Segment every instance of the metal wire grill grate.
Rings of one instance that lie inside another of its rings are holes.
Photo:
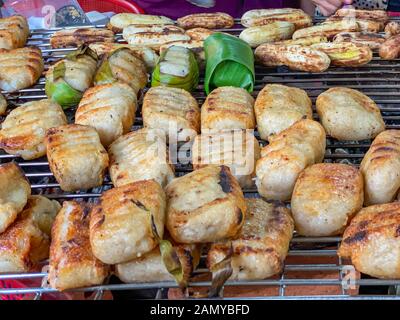
[[[272,299],[400,299],[400,297],[388,293],[399,292],[400,281],[369,279],[356,275],[353,288],[347,289],[348,280],[346,276],[347,272],[353,270],[338,258],[336,252],[340,241],[340,237],[303,238],[295,236],[282,274],[274,278],[257,281],[230,281],[225,284],[224,299],[238,298],[253,299],[267,298]],[[278,83],[301,88],[307,91],[313,102],[320,93],[334,86],[345,86],[359,90],[374,99],[381,109],[387,128],[400,129],[400,60],[383,61],[376,56],[368,65],[357,68],[339,68],[331,67],[328,71],[321,74],[312,74],[290,71],[286,68],[270,69],[256,66],[256,81],[254,98],[266,83]],[[26,161],[0,151],[0,164],[15,160],[21,166],[32,185],[32,193],[59,200],[72,199],[95,201],[104,190],[111,188],[111,182],[107,176],[102,187],[77,193],[66,193],[60,189],[51,172],[46,158]],[[359,165],[370,145],[371,141],[339,142],[328,137],[325,161]],[[58,292],[45,285],[46,272],[33,272],[25,274],[0,274],[0,280],[30,281],[29,286],[22,288],[0,288],[0,298],[15,294],[33,294],[33,299],[41,299],[44,295]],[[101,299],[107,290],[159,289],[155,298],[165,297],[166,288],[177,288],[175,282],[157,282],[155,283],[125,284],[107,284],[100,286],[78,289],[74,291],[94,292],[92,299]],[[47,66],[61,58],[74,49],[50,49],[49,38],[55,30],[36,30],[31,33],[28,45],[35,45],[41,48]],[[28,101],[46,98],[44,91],[44,77],[34,87],[11,94],[4,93],[12,108]],[[191,286],[198,288],[211,286],[206,275],[208,271],[203,262],[195,272]],[[383,294],[363,295],[359,289],[365,286],[381,287]],[[203,79],[194,95],[200,104],[206,99],[202,89]],[[191,171],[191,166],[176,165],[177,176]],[[258,197],[257,190],[253,188],[244,190],[246,197]],[[139,108],[133,129],[141,128],[142,122]],[[72,122],[75,109],[66,111],[68,118]],[[237,35],[242,29],[238,27],[227,31]],[[238,293],[237,289],[249,288],[253,290]],[[121,35],[116,35],[116,41],[122,42]],[[269,290],[264,292],[260,288]],[[314,112],[314,118],[318,118]]]

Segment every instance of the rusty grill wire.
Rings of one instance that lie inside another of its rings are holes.
[[[355,289],[348,289],[346,273],[351,267],[336,256],[341,237],[304,238],[295,235],[291,243],[290,249],[283,273],[270,279],[251,281],[229,281],[225,284],[224,299],[301,299],[305,300],[316,299],[352,299],[356,300],[371,299],[400,299],[400,280],[383,280],[359,277],[354,281]],[[256,81],[253,96],[256,97],[259,91],[268,83],[278,83],[305,89],[313,102],[321,92],[336,86],[343,86],[359,90],[371,97],[380,107],[387,129],[400,129],[400,60],[383,61],[375,54],[373,60],[367,65],[356,68],[342,68],[332,67],[324,73],[308,73],[291,71],[284,67],[274,69],[256,66]],[[30,161],[25,161],[18,157],[0,151],[0,164],[15,160],[20,165],[31,183],[33,194],[39,194],[62,201],[75,199],[93,202],[106,190],[112,187],[109,177],[105,179],[103,186],[95,189],[73,193],[63,192],[51,173],[46,157]],[[23,288],[0,288],[0,300],[15,294],[30,294],[35,299],[40,299],[45,295],[50,293],[57,294],[57,290],[49,288],[46,282],[47,271],[13,274],[0,274],[0,280],[17,280],[23,282],[29,280],[30,284]],[[328,137],[325,162],[339,162],[358,166],[372,141],[340,142]],[[109,284],[71,290],[75,292],[92,292],[91,299],[102,299],[106,290],[134,290],[157,289],[156,299],[167,297],[167,288],[177,288],[176,282],[151,282],[153,283]],[[50,30],[33,30],[27,44],[38,46],[42,51],[46,66],[62,58],[75,48],[65,49],[51,49],[48,38],[58,29]],[[47,98],[44,91],[44,80],[43,76],[35,86],[12,93],[3,92],[9,103],[9,109],[29,101]],[[203,256],[199,267],[195,272],[190,287],[210,287],[210,281],[196,280],[199,276],[207,274]],[[248,293],[240,296],[229,291],[230,288],[246,288],[250,286],[254,289],[265,288],[277,289],[268,295]],[[203,88],[204,77],[202,77],[198,88],[193,94],[201,105],[206,98]],[[176,168],[176,175],[182,175],[192,170],[190,165],[183,166],[178,164]],[[143,126],[139,108],[132,130]],[[257,190],[253,188],[244,190],[245,197],[258,197]],[[244,29],[240,25],[234,28],[222,31],[237,35]],[[66,111],[69,122],[73,121],[75,107]],[[334,289],[325,293],[312,291],[318,287]],[[370,294],[366,294],[362,289],[366,286],[373,288]],[[123,42],[121,34],[116,34],[116,42]],[[291,291],[292,288],[301,288],[298,292]],[[313,259],[326,259],[320,263]],[[295,261],[302,256],[302,262]],[[314,111],[314,119],[319,118]],[[0,117],[0,124],[4,118]],[[104,26],[92,26],[98,28]],[[259,142],[264,145],[264,141]]]

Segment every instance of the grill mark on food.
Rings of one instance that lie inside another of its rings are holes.
[[[131,199],[130,201],[134,204],[139,208],[142,210],[149,211],[150,211],[150,210],[146,208],[146,207],[143,203],[138,200],[135,200]]]
[[[367,231],[361,231],[354,234],[354,235],[345,239],[344,238],[344,243],[347,244],[352,244],[358,242],[359,242],[365,239],[367,235]]]
[[[396,229],[396,232],[395,237],[400,237],[400,225],[398,225]]]
[[[274,249],[270,248],[254,248],[250,246],[239,246],[234,249],[234,254],[238,255],[243,254],[247,254],[254,253],[252,254],[265,253],[269,253],[274,252]]]
[[[83,210],[82,216],[82,220],[85,220],[88,216],[90,212],[90,208],[87,206],[85,206]]]
[[[232,188],[231,181],[228,170],[230,170],[225,166],[221,166],[220,175],[219,173],[220,179],[218,183],[221,187],[224,193],[230,193],[232,192]]]

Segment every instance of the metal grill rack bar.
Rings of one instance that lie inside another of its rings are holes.
[[[257,281],[230,281],[225,284],[224,299],[238,298],[229,289],[252,287],[271,289],[276,288],[275,292],[269,291],[266,295],[251,296],[244,299],[301,299],[305,300],[322,299],[352,299],[356,300],[373,299],[385,300],[390,299],[400,300],[400,296],[389,294],[388,287],[400,286],[400,280],[377,280],[358,276],[353,284],[355,289],[347,289],[343,271],[351,270],[346,261],[341,261],[336,254],[341,237],[304,238],[295,236],[291,243],[289,254],[282,274],[274,278]],[[400,129],[400,59],[388,62],[380,60],[376,55],[368,65],[357,68],[340,68],[332,67],[326,72],[313,74],[291,71],[285,68],[274,69],[257,66],[254,98],[266,83],[280,83],[305,89],[314,103],[321,92],[335,86],[344,86],[360,90],[376,101],[380,108],[387,127]],[[107,176],[102,187],[77,193],[66,193],[60,189],[51,172],[46,158],[27,161],[0,151],[0,164],[15,160],[21,166],[31,183],[33,194],[41,194],[49,198],[58,200],[75,199],[83,201],[96,201],[103,191],[113,186]],[[13,274],[0,274],[0,280],[17,280],[23,282],[29,281],[27,288],[8,288],[0,289],[0,297],[15,294],[32,294],[36,300],[47,294],[56,294],[57,291],[44,285],[47,273],[39,271],[29,273]],[[340,142],[328,137],[325,161],[349,163],[358,166],[372,141]],[[165,289],[178,287],[175,282],[154,282],[156,283],[112,284],[72,290],[79,292],[94,292],[94,299],[101,299],[106,290],[129,290],[158,289],[156,297],[165,297]],[[47,66],[75,49],[52,49],[49,44],[49,38],[57,29],[50,30],[33,30],[27,45],[36,45],[41,49]],[[33,100],[46,98],[44,90],[44,77],[35,86],[12,94],[4,93],[11,107]],[[190,285],[195,288],[209,287],[211,283],[207,280],[208,271],[204,266],[204,256],[203,261],[195,273]],[[367,295],[360,289],[366,286],[381,288],[382,294]],[[201,79],[199,87],[194,96],[201,104],[205,99]],[[191,166],[176,165],[177,176],[192,171]],[[257,190],[253,188],[244,190],[246,197],[258,197]],[[143,126],[139,108],[133,129]],[[234,28],[222,31],[237,34],[244,29],[239,25]],[[74,109],[66,111],[68,118],[73,119]],[[122,42],[122,35],[118,34],[115,41]],[[312,291],[319,288],[331,289],[322,291]],[[301,288],[297,293],[290,289]],[[97,24],[96,28],[105,27]],[[255,136],[259,138],[257,131]],[[264,145],[264,141],[259,142]]]

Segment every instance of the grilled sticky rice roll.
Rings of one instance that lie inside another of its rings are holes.
[[[327,23],[331,23],[333,22],[346,20],[349,21],[354,21],[359,25],[360,29],[360,31],[365,32],[378,33],[384,30],[385,25],[384,22],[376,20],[364,19],[345,18],[332,16],[325,20],[324,24]]]
[[[124,28],[130,25],[159,25],[172,24],[175,22],[169,18],[164,16],[150,15],[142,14],[124,13],[120,13],[111,17],[109,22],[106,27],[116,33],[122,32]]]
[[[382,132],[376,137],[367,153],[365,155],[361,164],[360,169],[364,177],[365,185],[365,204],[367,205],[387,203],[393,201],[400,187],[400,130],[387,130]]]
[[[400,34],[391,37],[386,40],[381,46],[379,51],[379,55],[382,59],[387,60],[393,60],[399,58],[400,54]]]
[[[208,36],[212,35],[215,31],[209,29],[203,28],[194,28],[192,29],[186,30],[185,34],[186,33],[191,39],[191,40],[200,41],[204,41]]]
[[[312,119],[312,103],[306,92],[301,89],[278,84],[268,84],[259,93],[255,102],[254,108],[259,134],[262,139],[267,140],[272,136],[278,134],[289,127],[297,121],[303,118]]]
[[[291,207],[297,231],[300,235],[307,236],[332,236],[341,234],[352,218],[362,207],[364,199],[363,192],[363,180],[361,172],[354,167],[346,164],[331,163],[313,164],[301,172],[296,182],[292,196],[291,203]]]
[[[266,66],[286,66],[293,70],[297,70],[309,72],[322,72],[328,69],[331,61],[328,55],[321,51],[313,49],[312,48],[298,45],[282,45],[270,43],[265,43],[256,48],[255,53],[256,62]]]
[[[44,142],[46,131],[51,128],[67,124],[67,119],[60,105],[48,99],[28,102],[12,110],[2,124],[0,132],[0,148],[4,149],[7,153],[21,156],[24,160],[29,160],[41,157],[46,154],[46,147]]]
[[[333,16],[336,17],[342,17],[351,18],[362,19],[371,20],[382,21],[380,22],[385,23],[388,21],[389,17],[386,11],[384,10],[366,10],[351,8],[342,8],[338,10],[337,10]]]
[[[169,162],[168,151],[166,144],[166,138],[164,133],[160,130],[144,128],[139,130],[129,133],[120,137],[109,146],[110,164],[109,168],[111,179],[115,187],[123,186],[123,185],[142,180],[148,180],[155,179],[160,185],[164,186],[175,177],[173,167]]]
[[[294,186],[299,175],[305,168],[316,163],[322,162],[325,153],[326,141],[326,135],[324,129],[318,122],[308,119],[302,119],[277,135],[271,138],[270,143],[261,150],[261,157],[256,164],[256,172],[257,178],[256,183],[259,194],[269,200],[287,201],[291,198]]]
[[[263,43],[272,42],[290,39],[295,30],[294,24],[289,22],[283,21],[277,21],[271,23],[267,25],[251,27],[245,29],[240,33],[239,38],[248,43],[252,47],[256,47]]]
[[[101,142],[104,146],[108,146],[119,137],[129,132],[134,122],[137,108],[137,99],[135,91],[127,84],[117,81],[117,82],[96,86],[89,89],[85,92],[77,110],[75,116],[75,123],[78,124],[90,126],[95,128],[99,135]]]
[[[35,84],[40,77],[44,69],[44,64],[41,52],[41,50],[36,47],[26,47],[10,50],[0,50],[0,72],[1,76],[0,81],[0,89],[8,92],[12,92],[29,87]]]
[[[30,183],[26,178],[23,172],[17,164],[13,162],[0,165],[0,234],[5,231],[10,224],[17,218],[18,214],[22,211],[26,204],[31,191]]]
[[[195,40],[186,40],[182,41],[176,41],[170,42],[165,44],[160,47],[160,55],[162,55],[166,50],[172,46],[176,46],[188,48],[189,49],[195,54],[198,64],[203,67],[205,66],[205,54],[203,45],[203,41]]]
[[[390,37],[394,35],[400,34],[400,23],[395,21],[391,21],[386,25],[384,30],[387,37]]]
[[[253,107],[254,105],[254,99],[244,88],[230,87],[220,87],[213,90],[208,96],[201,109],[201,128],[202,132],[209,130],[216,131],[242,129],[255,129],[255,120]]]
[[[175,281],[174,277],[169,273],[162,259],[159,247],[156,248],[140,257],[141,258],[134,259],[128,262],[115,265],[115,274],[122,282],[129,283],[134,283],[170,281]],[[174,248],[182,267],[183,277],[186,282],[188,281],[195,268],[199,253],[198,246],[185,244],[175,244]]]
[[[373,54],[371,49],[367,45],[351,43],[352,42],[334,43],[329,42],[325,43],[320,43],[312,45],[311,48],[322,51],[328,55],[331,61],[332,66],[333,65],[345,67],[355,67],[363,65],[368,63],[372,60]]]
[[[49,268],[49,278],[50,286],[55,289],[62,290],[102,284],[108,273],[108,267],[106,266],[93,255],[90,243],[89,232],[89,215],[90,209],[87,204],[70,201],[65,201],[62,208],[57,215],[52,228],[52,238],[50,250]]]
[[[255,163],[260,157],[260,148],[257,140],[252,133],[240,130],[232,130],[207,134],[205,133],[197,136],[192,147],[192,163],[195,170],[211,164],[218,165],[225,165],[229,167],[232,173],[236,178],[242,188],[251,188],[254,184],[253,179],[255,176]]]
[[[215,29],[219,29],[230,28],[234,25],[234,21],[233,17],[226,13],[218,12],[212,13],[200,13],[190,14],[183,17],[177,19],[177,25],[185,29],[200,28]]]
[[[3,95],[1,93],[0,95],[0,116],[5,114],[6,112],[7,106],[7,102]]]
[[[66,29],[58,31],[53,34],[50,39],[50,43],[53,48],[60,48],[77,47],[83,44],[88,44],[98,42],[110,43],[114,42],[114,33],[110,30],[98,28],[75,28],[73,29]]]
[[[294,40],[295,39],[290,39],[281,41],[277,41],[273,43],[275,44],[288,45],[294,45],[309,46],[317,43],[321,43],[328,42],[328,41],[327,37],[323,36],[311,36],[309,37],[301,38]]]
[[[25,17],[21,15],[12,16],[0,19],[0,49],[14,49],[24,47],[27,41],[29,34],[29,27],[27,21]]]
[[[107,54],[121,48],[127,48],[134,52],[137,57],[138,57],[145,63],[147,71],[152,71],[156,65],[159,58],[155,51],[149,48],[145,47],[140,47],[132,45],[119,43],[109,43],[104,42],[100,43],[93,43],[88,46],[99,56],[103,56],[101,55]]]
[[[104,57],[94,79],[95,84],[98,85],[119,81],[124,82],[131,86],[134,90],[136,94],[147,85],[148,78],[147,71],[144,62],[139,58],[138,58],[134,52],[127,48],[120,48]]]
[[[208,166],[194,171],[184,176],[175,179],[166,187],[167,201],[168,205],[166,225],[168,230],[174,241],[181,243],[204,243],[218,241],[226,238],[235,236],[242,226],[246,215],[246,203],[241,189],[237,180],[233,176],[227,166],[208,165]]]
[[[93,253],[101,262],[108,264],[112,264],[123,263],[139,257],[154,249],[158,244],[152,232],[152,222],[153,220],[158,234],[162,239],[164,229],[166,202],[165,194],[161,186],[153,180],[144,180],[118,187],[104,192],[100,199],[100,203],[94,207],[91,212],[90,229],[90,240]]]
[[[161,129],[168,138],[169,142],[178,141],[189,141],[200,132],[200,109],[196,100],[189,92],[183,89],[170,87],[158,86],[148,90],[143,100],[142,113],[144,127],[152,129]],[[170,136],[171,132],[173,136]]]
[[[149,47],[157,51],[159,50],[161,46],[169,42],[176,41],[190,40],[190,37],[185,33],[184,29],[177,26],[171,25],[163,25],[143,26],[131,25],[124,28],[123,33],[123,37],[129,44]]]
[[[49,129],[46,134],[47,156],[50,168],[62,190],[67,191],[73,191],[93,188],[102,185],[104,177],[109,161],[107,152],[102,145],[98,134],[94,128],[76,124],[71,124]]]
[[[375,50],[379,49],[383,42],[385,42],[386,38],[384,35],[378,33],[360,32],[345,32],[337,34],[332,41],[336,43],[350,42],[356,44],[369,46],[371,50]]]
[[[400,279],[400,239],[399,235],[400,215],[400,202],[393,203],[375,205],[364,208],[360,211],[351,222],[350,226],[345,230],[341,244],[338,253],[341,258],[351,259],[352,263],[358,271],[373,277],[383,279]]]
[[[361,31],[360,25],[356,21],[352,20],[345,19],[345,20],[332,21],[324,23],[310,27],[298,30],[293,34],[293,39],[296,39],[313,36],[324,36],[328,38],[328,39],[332,39],[336,34],[343,32],[356,32]]]
[[[257,26],[266,25],[272,22],[279,21],[283,21],[290,22],[295,24],[296,29],[300,29],[308,27],[312,25],[312,18],[308,15],[301,9],[284,8],[280,9],[256,9],[248,11],[242,16],[241,20],[241,24],[246,27],[250,27]]]
[[[361,140],[373,138],[385,129],[385,124],[381,115],[380,110],[373,100],[357,90],[341,87],[336,87],[328,90],[319,95],[316,101],[316,108],[322,124],[328,135],[339,140]]]
[[[268,203],[261,199],[246,199],[247,209],[247,213],[244,224],[240,232],[231,242],[233,251],[231,260],[232,274],[230,280],[255,280],[268,278],[283,271],[284,261],[287,255],[294,228],[293,220],[289,209],[281,205],[273,204]],[[226,257],[231,248],[229,242],[218,242],[212,244],[207,256],[207,264],[209,268],[212,268]]]

